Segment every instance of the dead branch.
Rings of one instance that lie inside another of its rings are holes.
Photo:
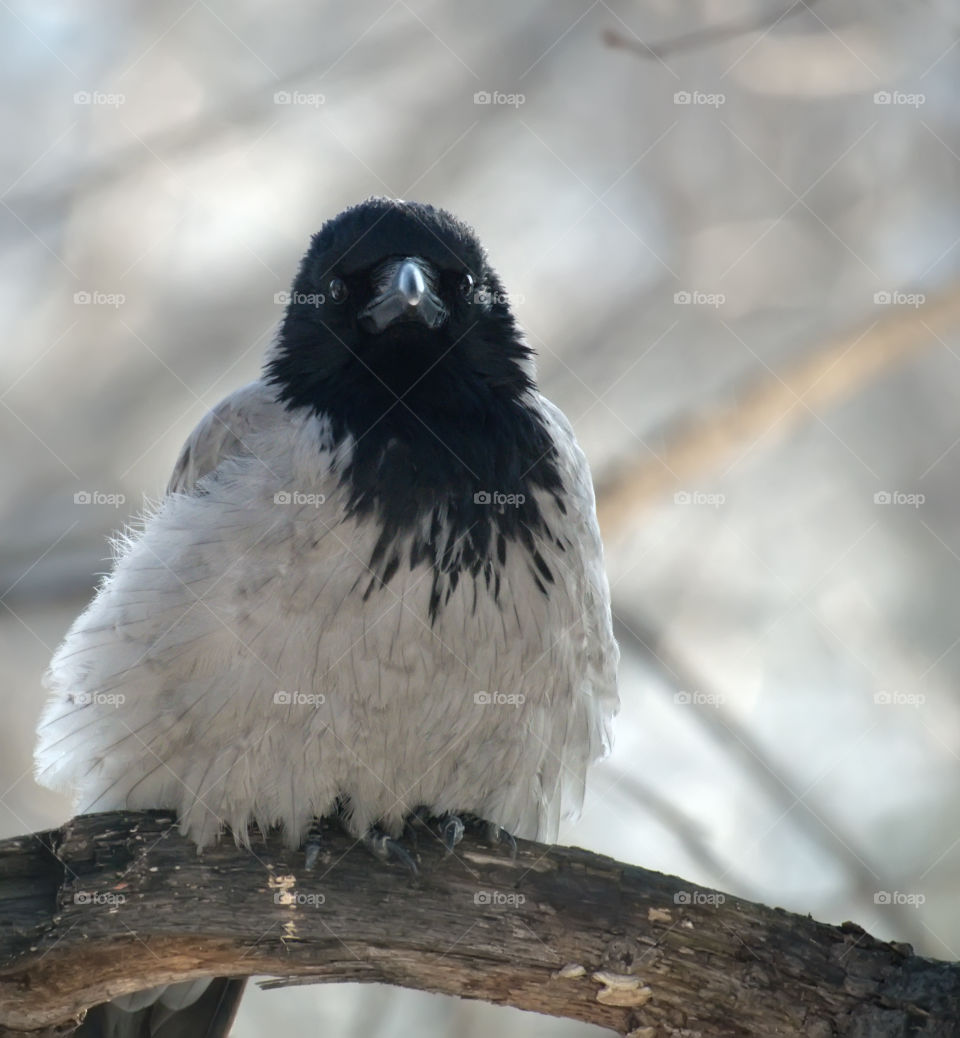
[[[419,835],[420,876],[383,865],[336,828],[325,829],[326,851],[314,872],[305,872],[302,853],[284,849],[276,834],[256,838],[251,852],[226,841],[200,856],[164,812],[90,814],[53,830],[0,842],[0,1033],[68,1034],[87,1007],[133,989],[205,975],[269,975],[290,982],[374,981],[489,1001],[606,1026],[635,1038],[662,1036],[911,1036],[926,1038],[960,1035],[960,966],[917,957],[909,946],[880,942],[852,923],[831,926],[580,850],[520,842],[516,858],[470,834],[451,856],[426,829]]]

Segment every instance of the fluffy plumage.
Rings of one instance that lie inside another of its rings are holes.
[[[290,304],[261,379],[233,393],[204,418],[183,449],[164,499],[139,530],[119,542],[115,566],[56,654],[47,677],[51,695],[38,732],[37,767],[41,782],[74,791],[77,811],[163,807],[177,809],[182,830],[204,848],[227,826],[244,843],[249,822],[282,826],[289,845],[299,845],[313,817],[345,806],[349,830],[359,836],[374,823],[397,835],[408,812],[423,804],[435,814],[469,811],[523,837],[554,839],[560,814],[580,807],[587,765],[605,751],[616,703],[616,656],[589,470],[568,422],[535,388],[532,362],[500,284],[473,232],[446,212],[413,203],[374,199],[342,213],[315,235],[294,284]]]

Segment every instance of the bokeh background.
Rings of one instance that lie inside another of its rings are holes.
[[[0,12],[5,89],[0,179],[2,317],[0,619],[5,710],[0,732],[0,837],[60,823],[69,805],[32,781],[30,756],[45,663],[110,558],[106,538],[161,492],[181,442],[211,404],[256,374],[308,235],[343,206],[374,193],[427,200],[452,209],[480,230],[538,355],[542,387],[568,413],[593,466],[623,660],[616,752],[593,772],[583,816],[560,839],[731,892],[909,942],[928,956],[960,959],[960,595],[960,103],[960,13],[947,1],[571,0],[458,4],[427,0],[297,4],[212,0],[80,4],[11,1]],[[296,1033],[585,1035],[597,1029],[419,993],[344,985],[249,993],[234,1032],[240,1038],[288,1024]]]

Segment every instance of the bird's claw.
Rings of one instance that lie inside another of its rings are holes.
[[[419,870],[413,858],[401,843],[376,829],[370,829],[365,835],[362,842],[373,855],[383,862],[400,864],[406,867],[413,875],[417,875]]]
[[[450,814],[443,817],[440,830],[441,837],[448,854],[452,853],[457,844],[462,840],[465,832],[464,822],[457,814]]]
[[[517,844],[515,838],[509,831],[494,823],[488,821],[487,826],[487,838],[490,843],[507,845],[510,851],[511,860],[516,860],[517,854]]]
[[[507,846],[512,860],[517,860],[517,841],[511,833],[496,823],[487,821],[472,813],[458,813],[450,812],[439,815],[433,814],[427,806],[420,806],[408,814],[404,821],[404,840],[415,849],[419,846],[421,833],[426,832],[444,845],[447,855],[451,854],[464,837],[467,829],[484,834],[488,844]],[[375,828],[368,835],[370,849],[383,860],[388,860],[375,844],[381,844],[388,839]],[[400,844],[395,844],[403,854],[394,854],[390,860],[401,861],[406,864],[410,856]]]
[[[304,867],[309,873],[320,859],[320,853],[323,849],[323,836],[320,830],[320,820],[316,817],[311,824],[303,843]]]

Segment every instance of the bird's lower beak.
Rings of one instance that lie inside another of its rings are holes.
[[[420,321],[429,328],[437,328],[447,317],[446,311],[440,298],[435,291],[436,276],[431,266],[421,259],[408,257],[398,261],[394,260],[383,265],[376,276],[377,293],[373,299],[359,314],[360,325],[364,330],[379,333],[399,321]]]

